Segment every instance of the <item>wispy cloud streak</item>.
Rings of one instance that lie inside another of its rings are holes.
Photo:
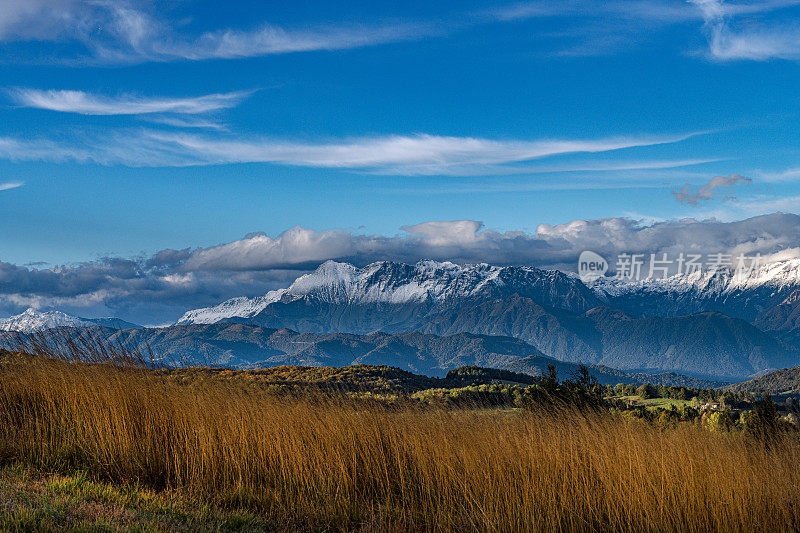
[[[746,60],[763,61],[773,59],[800,59],[800,25],[787,23],[761,25],[756,27],[746,26],[737,28],[732,25],[732,18],[736,15],[761,12],[796,5],[796,1],[772,2],[763,2],[739,6],[735,5],[731,6],[720,0],[689,0],[700,9],[703,15],[709,46],[709,57],[721,61]]]
[[[134,115],[163,113],[186,114],[199,114],[234,107],[243,99],[250,95],[253,91],[243,91],[205,95],[197,97],[179,98],[147,98],[127,95],[111,97],[73,90],[41,90],[25,88],[16,88],[8,91],[10,97],[16,104],[26,107],[88,115]]]
[[[719,195],[719,190],[732,187],[738,183],[751,183],[752,179],[736,174],[732,174],[728,176],[719,176],[712,178],[709,182],[698,188],[694,189],[690,184],[686,184],[682,189],[671,192],[678,202],[695,206],[704,201],[709,200]],[[724,200],[735,199],[735,197],[725,195]]]
[[[320,24],[298,28],[286,28],[264,22],[249,30],[228,28],[210,31],[197,35],[183,34],[176,31],[166,22],[126,2],[105,0],[86,2],[67,0],[6,0],[0,15],[0,41],[53,40],[67,40],[82,43],[91,54],[90,60],[106,63],[133,63],[149,61],[164,61],[244,58],[301,52],[342,50],[416,39],[445,32],[442,24],[395,21],[370,24]]]
[[[338,168],[380,173],[427,175],[456,175],[465,168],[474,173],[477,166],[485,166],[490,174],[493,166],[517,163],[566,154],[585,153],[599,153],[679,142],[693,135],[627,137],[586,140],[497,140],[467,137],[451,137],[424,134],[358,138],[331,142],[303,143],[283,140],[236,138],[145,130],[121,131],[98,137],[74,138],[70,145],[48,140],[23,140],[0,137],[0,158],[31,160],[65,160],[90,161],[102,164],[134,166],[187,166],[242,163],[263,163],[320,168]]]

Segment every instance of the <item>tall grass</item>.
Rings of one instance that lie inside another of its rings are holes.
[[[18,356],[0,366],[0,453],[8,460],[22,461],[57,472],[80,467],[101,478],[189,491],[221,504],[249,508],[290,528],[397,530],[681,531],[774,531],[800,528],[800,443],[787,436],[767,448],[736,433],[714,433],[688,424],[662,430],[607,414],[588,415],[566,410],[550,413],[479,410],[390,409],[332,398],[280,398],[242,386],[215,382],[189,388],[143,366],[70,362],[55,358]]]

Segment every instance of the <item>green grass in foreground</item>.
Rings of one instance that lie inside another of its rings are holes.
[[[681,400],[669,398],[658,398],[644,399],[637,395],[630,396],[612,397],[615,398],[625,400],[630,400],[649,409],[654,410],[659,408],[669,409],[673,404],[678,410],[685,406],[692,406],[692,400]]]
[[[225,510],[169,492],[157,492],[135,485],[115,485],[90,481],[84,473],[76,473],[68,476],[44,473],[18,464],[0,468],[0,531],[223,531],[261,531],[281,529],[280,525],[268,522],[247,512]]]

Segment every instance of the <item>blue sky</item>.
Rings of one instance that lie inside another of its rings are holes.
[[[0,21],[0,261],[31,271],[116,259],[145,260],[162,250],[207,249],[260,231],[273,238],[294,227],[374,237],[414,236],[401,228],[434,221],[481,221],[485,230],[536,235],[538,226],[619,217],[645,224],[684,219],[732,221],[777,211],[794,212],[800,195],[800,1],[770,0],[744,2],[643,0],[628,2],[220,2],[85,2],[66,0],[4,0]],[[37,302],[35,289],[8,309]]]

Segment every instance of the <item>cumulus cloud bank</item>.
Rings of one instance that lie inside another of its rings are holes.
[[[114,314],[139,323],[164,323],[177,319],[185,310],[213,304],[233,296],[257,296],[271,289],[287,286],[297,277],[330,258],[362,265],[382,259],[409,263],[429,259],[469,263],[485,262],[503,265],[525,265],[573,270],[580,252],[589,249],[609,258],[621,253],[706,253],[755,254],[796,253],[800,250],[800,216],[792,214],[772,214],[735,222],[684,220],[645,225],[630,219],[579,220],[564,224],[539,226],[535,232],[486,230],[478,220],[434,221],[403,227],[403,233],[391,236],[361,234],[343,230],[314,231],[297,226],[274,236],[254,232],[238,240],[206,248],[161,251],[149,257],[129,259],[111,258],[69,266],[34,268],[0,262],[0,313],[16,313],[27,307],[56,308],[88,317]]]

